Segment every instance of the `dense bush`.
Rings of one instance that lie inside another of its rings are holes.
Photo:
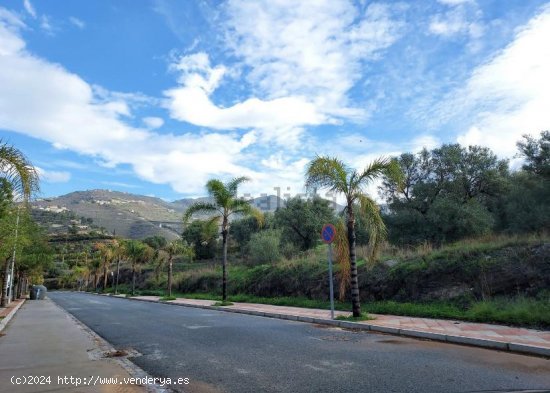
[[[489,239],[484,242],[462,242],[434,251],[391,263],[380,263],[369,269],[364,262],[359,262],[359,277],[362,301],[392,300],[399,301],[432,301],[451,300],[459,304],[468,304],[475,300],[486,300],[498,296],[507,296],[513,294],[534,297],[550,285],[550,244],[543,239]],[[231,278],[229,285],[231,295],[241,293],[262,297],[299,296],[326,301],[328,293],[326,249],[321,247],[299,258],[274,264],[265,264],[249,268],[242,266],[232,266],[229,273]],[[218,293],[220,285],[221,269],[210,268],[181,273],[177,287],[181,292],[194,293],[199,292]]]
[[[272,263],[278,261],[281,257],[280,251],[281,235],[280,231],[276,230],[266,230],[253,234],[250,239],[248,248],[249,252],[249,263],[254,264],[263,264]]]

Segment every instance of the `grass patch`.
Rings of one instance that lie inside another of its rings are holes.
[[[357,317],[351,316],[353,315],[348,316],[344,316],[342,315],[338,316],[335,318],[336,320],[349,321],[356,322],[361,321],[374,320],[375,318],[366,313],[362,313],[361,316]]]
[[[215,306],[219,307],[221,306],[225,307],[226,306],[232,306],[233,304],[232,302],[226,301],[220,301],[216,302],[212,305]]]
[[[169,296],[165,295],[167,296],[163,296],[158,300],[163,301],[170,301],[178,299],[175,297],[177,296],[170,295],[172,296]]]
[[[391,301],[365,303],[362,308],[371,313],[433,318],[442,319],[454,319],[466,321],[522,326],[545,329],[550,327],[550,299],[535,299],[518,297],[513,299],[505,298],[499,298],[491,300],[472,302],[468,307],[460,307],[451,303],[436,302],[430,303],[402,303]]]

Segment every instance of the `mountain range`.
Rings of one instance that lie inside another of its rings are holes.
[[[76,225],[76,221],[80,224],[77,228],[86,228],[85,223],[93,223],[94,227],[103,228],[107,231],[126,238],[139,239],[156,235],[163,236],[170,240],[179,237],[182,231],[182,217],[185,210],[194,203],[200,201],[209,201],[209,198],[187,198],[170,202],[154,197],[101,189],[78,191],[56,197],[38,199],[32,202],[34,216],[42,219],[41,225],[45,226],[51,234],[60,227],[60,223],[54,223],[50,217],[69,214],[73,219],[68,221],[68,225]],[[269,211],[273,212],[279,207],[285,207],[284,200],[274,195],[252,198],[251,203],[259,209],[265,212]]]

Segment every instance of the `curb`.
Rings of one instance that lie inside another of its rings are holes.
[[[175,303],[172,301],[162,301],[147,299],[142,299],[129,297],[121,299],[126,299],[145,302],[167,304],[184,307],[197,308],[220,311],[287,320],[333,326],[342,328],[369,331],[394,335],[418,339],[425,339],[454,344],[471,346],[508,352],[541,357],[550,358],[550,348],[537,347],[532,345],[499,341],[438,333],[419,331],[411,329],[406,329],[381,326],[371,324],[310,317],[276,313],[215,306],[210,306],[180,303]],[[110,296],[106,294],[97,294],[103,296]]]
[[[23,301],[21,302],[15,307],[10,311],[10,313],[1,320],[0,321],[0,332],[7,326],[8,322],[12,319],[15,314],[24,303],[25,303],[26,299],[22,299]]]
[[[114,352],[117,350],[112,345],[69,312],[57,304],[51,297],[50,300],[55,306],[61,310],[84,331],[96,341],[98,346],[102,352]],[[112,359],[127,371],[131,377],[142,379],[146,379],[150,378],[153,379],[149,374],[126,357],[112,357]],[[169,393],[173,391],[168,388],[162,387],[157,384],[149,384],[145,385],[140,385],[149,393]]]

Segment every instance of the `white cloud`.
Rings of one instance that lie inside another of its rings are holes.
[[[72,15],[69,19],[70,23],[72,24],[81,30],[85,28],[86,26],[85,22],[78,18],[73,16]]]
[[[25,42],[15,33],[20,29],[25,27],[25,24],[21,21],[17,15],[5,9],[0,8],[0,56],[2,56],[14,53],[25,47]]]
[[[71,174],[66,171],[58,171],[46,170],[40,167],[36,167],[39,175],[40,179],[48,183],[64,183],[68,182],[71,178]]]
[[[276,2],[268,1],[249,2],[240,0],[233,0],[228,3],[226,11],[227,17],[226,42],[233,52],[251,71],[246,78],[256,89],[257,93],[270,99],[291,96],[302,96],[310,98],[319,112],[336,117],[356,117],[365,115],[362,109],[353,107],[346,94],[361,76],[360,69],[362,61],[373,59],[379,51],[391,45],[400,35],[402,23],[393,18],[392,7],[374,2],[364,9],[358,9],[348,2],[321,1],[311,2],[280,1]]]
[[[474,1],[454,1],[446,0],[445,4],[455,6],[443,13],[437,14],[432,17],[429,26],[429,32],[433,34],[448,38],[456,36],[467,36],[474,40],[478,39],[484,34],[484,27],[480,20],[481,18],[481,12]]]
[[[465,86],[446,100],[440,108],[440,115],[450,120],[457,113],[474,119],[468,130],[458,137],[458,141],[463,144],[480,144],[488,146],[500,155],[509,157],[516,153],[516,143],[524,133],[535,134],[550,127],[550,113],[549,109],[550,97],[550,47],[547,42],[550,35],[550,6],[547,6],[522,29],[517,34],[513,42],[486,63],[475,70]]]
[[[446,5],[453,6],[468,3],[475,3],[475,1],[473,0],[436,0],[440,3]]]
[[[308,124],[313,125],[322,123],[326,118],[317,112],[315,106],[303,97],[284,97],[266,101],[255,98],[251,98],[227,108],[216,106],[211,100],[209,96],[219,85],[226,70],[224,66],[211,67],[208,55],[203,52],[188,56],[183,56],[172,68],[181,72],[179,80],[183,86],[164,92],[170,98],[169,107],[172,116],[176,119],[198,125],[217,129],[289,127]]]
[[[24,0],[23,3],[24,7],[28,14],[32,16],[35,20],[37,18],[37,14],[35,9],[30,0]]]
[[[53,35],[55,31],[55,29],[51,22],[51,18],[47,15],[42,15],[40,18],[40,27],[48,34]]]
[[[312,3],[285,1],[274,2],[268,1],[251,2],[232,0],[225,5],[224,12],[226,44],[238,62],[236,66],[253,88],[251,97],[245,98],[230,106],[224,107],[214,102],[215,93],[223,87],[223,82],[231,83],[232,71],[223,65],[211,65],[209,56],[202,52],[181,57],[171,68],[180,73],[179,86],[164,92],[169,99],[167,105],[173,118],[201,126],[218,129],[256,129],[259,142],[271,142],[291,148],[298,146],[307,126],[338,123],[343,119],[366,119],[369,111],[351,104],[347,93],[361,77],[361,62],[374,60],[380,51],[391,45],[400,36],[402,23],[394,18],[391,6],[375,3],[361,9],[348,2],[319,1]]]
[[[141,188],[141,186],[127,183],[122,182],[110,181],[102,181],[101,184],[118,187],[127,188]]]
[[[142,119],[142,120],[148,129],[155,129],[159,128],[164,124],[164,120],[162,118],[156,117],[146,117]]]
[[[243,175],[256,176],[256,172],[241,166],[240,161],[243,151],[256,140],[252,132],[241,136],[233,133],[210,133],[174,135],[161,134],[132,127],[124,122],[124,117],[131,114],[129,105],[120,97],[111,102],[112,95],[97,96],[97,89],[58,65],[50,63],[28,52],[18,32],[20,22],[0,8],[0,43],[8,43],[1,46],[0,59],[0,129],[10,130],[50,142],[58,148],[67,149],[95,157],[106,165],[129,164],[138,177],[151,182],[169,184],[178,192],[198,195],[203,194],[203,186],[209,177]],[[45,172],[50,180],[62,180],[64,175],[60,173]]]

